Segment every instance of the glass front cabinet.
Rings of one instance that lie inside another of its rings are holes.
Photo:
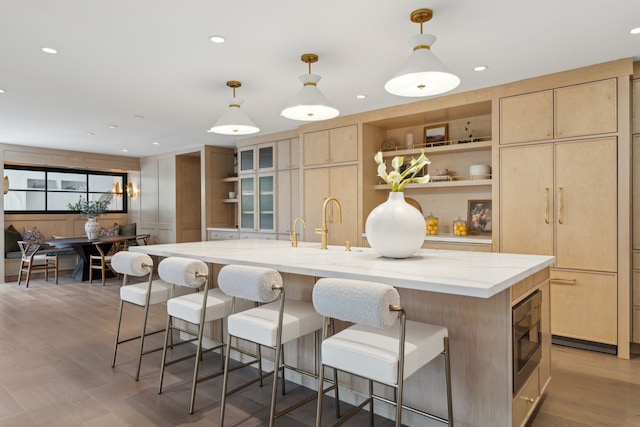
[[[240,227],[241,231],[275,232],[275,178],[274,174],[256,174],[258,175],[240,176]]]
[[[241,174],[245,173],[270,172],[275,170],[274,151],[274,146],[273,142],[268,144],[264,144],[246,147],[239,149],[239,173]]]

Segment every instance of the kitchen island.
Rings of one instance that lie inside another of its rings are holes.
[[[548,267],[554,262],[554,257],[546,256],[421,249],[411,258],[398,260],[381,257],[370,248],[354,248],[350,251],[334,246],[325,251],[319,249],[319,244],[302,242],[295,249],[285,240],[236,240],[167,244],[132,247],[130,251],[137,251],[160,257],[177,256],[199,259],[212,265],[213,283],[221,266],[231,264],[270,267],[282,272],[288,298],[310,300],[313,283],[319,277],[334,277],[375,281],[397,286],[408,318],[445,326],[449,329],[451,356],[454,419],[457,426],[521,426],[540,402],[540,398],[550,378],[549,279]],[[536,290],[542,292],[542,361],[517,395],[513,394],[513,365],[511,307]],[[405,385],[405,403],[446,417],[446,402],[442,361],[434,361],[409,378]],[[287,349],[287,361],[306,368],[312,367],[313,339]],[[408,413],[404,421],[411,425],[442,425]],[[362,389],[364,382],[354,378],[349,387],[355,390]],[[379,403],[382,415],[391,413]],[[341,393],[341,397],[356,395]]]

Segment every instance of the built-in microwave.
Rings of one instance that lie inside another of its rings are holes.
[[[513,394],[517,393],[524,384],[531,374],[539,364],[541,359],[541,330],[540,326],[541,316],[541,308],[542,298],[541,293],[538,289],[512,308],[513,355]]]

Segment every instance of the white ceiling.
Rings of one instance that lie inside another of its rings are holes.
[[[296,0],[0,0],[0,90],[0,143],[67,149],[138,157],[205,145],[233,146],[239,137],[217,135],[206,132],[226,110],[232,90],[226,87],[226,80],[239,80],[244,84],[237,92],[245,101],[242,107],[264,134],[293,129],[302,123],[280,117],[280,111],[302,87],[297,76],[307,72],[307,66],[299,60],[302,53],[317,53],[320,58],[311,71],[322,76],[318,86],[343,115],[417,101],[385,93],[383,85],[412,51],[407,38],[419,32],[419,25],[408,20],[412,10],[426,7],[434,10],[434,17],[423,29],[439,37],[432,50],[462,81],[456,93],[627,57],[640,58],[640,35],[629,35],[630,29],[640,26],[640,3],[636,0],[540,0],[536,1],[492,0],[324,0],[320,1]],[[212,44],[207,38],[215,33],[227,37],[225,44]],[[41,52],[40,47],[52,47],[60,51],[56,56]],[[488,71],[473,72],[475,65],[488,65]],[[355,99],[357,94],[367,94],[366,100]]]

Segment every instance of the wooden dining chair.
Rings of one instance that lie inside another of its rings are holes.
[[[121,275],[114,270],[111,265],[112,255],[105,253],[101,246],[102,242],[95,242],[94,245],[97,250],[98,254],[94,254],[90,255],[89,262],[89,280],[90,284],[92,283],[94,270],[101,270],[102,286],[106,285],[105,284],[107,271],[110,271],[117,275],[118,279]]]
[[[45,281],[48,281],[49,271],[53,271],[55,275],[55,283],[58,284],[58,254],[53,254],[37,253],[45,246],[42,244],[37,242],[19,241],[17,242],[22,253],[18,279],[18,285],[20,286],[23,274],[26,273],[26,286],[28,288],[31,274],[34,270],[39,271],[44,270],[45,276]]]

